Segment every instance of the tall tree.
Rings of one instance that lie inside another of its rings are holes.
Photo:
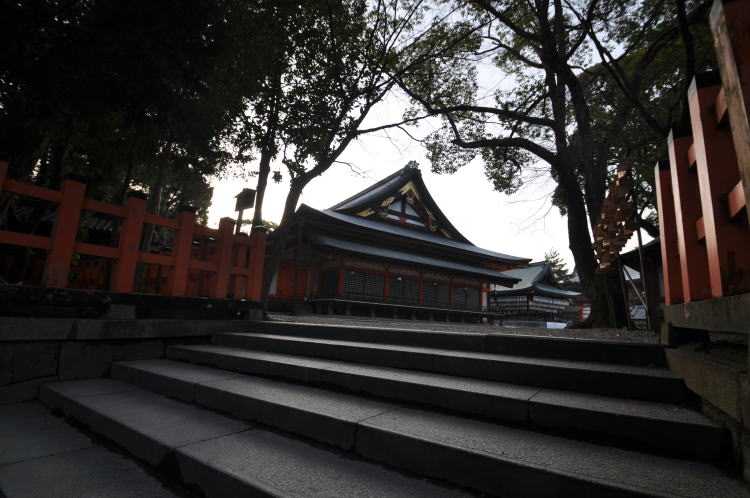
[[[280,86],[284,93],[275,136],[285,145],[280,158],[289,177],[290,187],[279,226],[274,232],[272,249],[264,274],[264,300],[266,304],[272,278],[277,270],[300,197],[306,186],[336,163],[350,144],[362,135],[416,121],[421,117],[413,114],[400,121],[367,128],[364,124],[372,109],[396,87],[400,78],[426,64],[436,64],[440,59],[449,60],[454,53],[476,46],[475,28],[462,22],[448,22],[448,14],[434,12],[420,0],[403,1],[393,0],[373,2],[352,0],[344,2],[311,2],[308,20],[294,36],[295,50],[287,56]]]
[[[569,245],[584,288],[592,303],[591,323],[605,323],[609,314],[605,286],[615,293],[619,292],[616,275],[598,273],[589,230],[596,223],[605,196],[609,172],[619,158],[630,151],[627,143],[612,144],[615,131],[633,122],[632,108],[638,109],[637,119],[647,119],[649,85],[659,83],[630,73],[626,84],[616,89],[621,97],[627,87],[634,95],[618,99],[618,107],[613,109],[610,102],[599,100],[596,109],[592,108],[591,76],[592,52],[599,49],[591,33],[605,34],[613,44],[627,32],[624,21],[614,30],[615,11],[630,22],[636,14],[643,16],[650,9],[656,9],[664,24],[644,24],[651,40],[673,39],[677,21],[670,25],[665,2],[647,2],[642,5],[613,8],[614,3],[596,0],[510,0],[500,1],[476,0],[456,3],[464,6],[463,15],[482,30],[484,39],[480,50],[464,55],[457,63],[464,67],[450,72],[430,71],[411,75],[400,84],[422,108],[443,118],[443,126],[427,138],[428,155],[435,171],[450,172],[478,156],[484,161],[486,175],[498,191],[512,194],[523,184],[525,172],[534,164],[545,163],[557,185],[554,202],[567,217]],[[489,60],[504,80],[487,98],[480,99],[475,70]],[[627,47],[627,59],[634,71],[652,69],[654,59],[668,44],[656,43],[651,52],[639,53],[642,45]],[[611,117],[611,134],[603,137],[597,120]],[[675,71],[674,61],[663,74]],[[615,80],[614,72],[608,72],[609,83]],[[624,321],[624,307],[616,314]],[[699,15],[691,13],[687,18],[694,19]],[[465,90],[445,92],[457,87]],[[621,300],[614,298],[616,308]]]

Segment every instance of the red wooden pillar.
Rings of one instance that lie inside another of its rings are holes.
[[[134,276],[139,254],[141,237],[146,208],[146,197],[139,193],[131,192],[125,202],[125,215],[121,227],[118,247],[119,259],[115,262],[111,285],[111,291],[128,293],[133,291],[134,283]]]
[[[656,194],[658,207],[661,253],[665,298],[666,304],[675,304],[683,301],[681,273],[675,214],[675,202],[672,189],[670,168],[668,161],[658,161],[655,170]]]
[[[705,75],[694,78],[689,91],[690,112],[702,208],[712,297],[718,297],[750,291],[750,251],[746,250],[750,243],[750,227],[746,220],[732,221],[726,200],[727,195],[736,186],[740,179],[731,133],[726,129],[720,129],[714,106],[721,87],[715,75]]]
[[[177,296],[184,296],[186,292],[190,261],[192,257],[192,250],[193,236],[196,216],[195,209],[189,206],[182,206],[179,211],[178,218],[178,228],[173,243],[174,267],[171,282],[170,295]]]
[[[711,294],[705,242],[699,240],[696,223],[702,217],[697,172],[691,164],[693,154],[689,154],[694,140],[688,131],[675,129],[670,132],[668,139],[672,193],[674,201],[674,209],[683,299],[687,302],[709,298]]]
[[[715,48],[726,100],[730,125],[742,183],[741,187],[744,191],[746,211],[750,221],[750,124],[748,120],[750,113],[750,28],[750,0],[737,0],[726,3],[716,0],[711,11],[710,18]]]
[[[217,270],[216,277],[213,283],[213,289],[211,289],[211,296],[218,298],[226,298],[228,289],[230,269],[232,262],[232,252],[235,220],[226,217],[221,219],[218,230],[219,234],[216,251],[216,258]]]
[[[386,267],[384,277],[383,300],[385,302],[387,302],[390,296],[390,269],[387,265]]]
[[[418,304],[421,306],[425,305],[424,304],[424,275],[420,270],[419,275],[419,279],[418,300]]]
[[[8,167],[8,163],[4,162],[0,162],[0,194],[2,194],[4,187],[5,179],[7,175]]]
[[[266,236],[265,227],[257,226],[252,229],[251,239],[252,247],[250,255],[251,278],[248,287],[248,299],[257,301],[261,300],[263,281],[263,276],[266,248]]]
[[[51,236],[51,247],[48,253],[42,280],[42,286],[64,288],[67,284],[71,261],[74,250],[79,220],[84,199],[86,184],[70,179],[64,179],[61,190],[62,200],[58,206]]]
[[[246,287],[245,285],[247,277],[243,275],[234,275],[233,279],[233,294],[235,299],[241,299],[246,297]],[[247,259],[248,246],[245,244],[238,244],[236,248],[234,265],[240,268],[248,268]],[[244,239],[248,237],[244,232],[240,232],[237,236]]]
[[[339,260],[339,266],[337,286],[337,297],[340,297],[344,295],[345,277],[345,258],[341,257]]]

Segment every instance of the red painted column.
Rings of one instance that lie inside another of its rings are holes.
[[[194,208],[188,206],[184,206],[180,208],[178,216],[178,228],[173,243],[174,267],[171,282],[170,294],[174,296],[184,296],[186,292],[190,261],[192,257],[192,250],[193,236],[196,217]]]
[[[140,243],[146,209],[146,197],[140,193],[131,192],[126,200],[124,205],[126,214],[121,226],[118,246],[119,258],[115,263],[110,287],[112,291],[128,293],[133,291],[134,283],[134,276],[140,250]]]
[[[0,162],[0,194],[2,194],[4,186],[5,179],[7,175],[8,167],[8,163],[4,162]]]
[[[688,152],[693,144],[693,139],[688,130],[673,129],[670,133],[668,139],[672,193],[674,201],[675,220],[683,299],[687,302],[709,298],[711,294],[705,242],[699,241],[696,223],[702,216],[698,178],[696,168],[691,166]]]
[[[232,252],[235,220],[229,218],[221,218],[219,226],[219,236],[216,251],[216,257],[217,271],[211,295],[217,298],[226,298],[229,281],[230,268],[232,263]]]
[[[246,297],[246,286],[245,286],[247,278],[243,275],[234,275],[233,280],[233,294],[235,299],[241,299]],[[244,244],[237,244],[234,265],[241,268],[249,268],[247,258],[248,246]],[[241,232],[236,236],[245,239],[248,237],[244,232]]]
[[[264,227],[253,227],[251,237],[252,247],[250,257],[251,277],[248,283],[248,299],[258,301],[261,299],[262,291],[264,266],[266,249],[266,232]]]
[[[716,80],[716,74],[698,76],[694,78],[688,93],[691,119],[705,233],[705,240],[708,256],[708,265],[712,297],[718,297],[750,291],[750,253],[747,249],[750,245],[750,227],[745,219],[731,219],[725,197],[740,180],[735,151],[731,134],[726,128],[719,128],[714,106],[721,87]]]
[[[672,183],[669,162],[665,161],[659,161],[655,168],[656,193],[658,209],[662,266],[666,304],[675,304],[683,301],[682,284],[676,221],[675,216],[675,202],[672,189]]]
[[[750,0],[737,0],[725,3],[720,0],[716,0],[711,10],[710,19],[716,53],[725,95],[730,125],[742,183],[741,188],[744,193],[746,211],[750,221],[750,46]]]
[[[69,273],[71,260],[73,255],[80,216],[85,193],[86,185],[71,179],[65,179],[62,184],[62,200],[58,206],[51,236],[51,246],[47,258],[42,279],[42,285],[46,287],[56,287],[61,288],[66,287]]]

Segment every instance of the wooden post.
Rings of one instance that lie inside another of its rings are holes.
[[[243,275],[235,275],[233,283],[233,293],[235,299],[241,299],[246,297],[246,282],[247,278]],[[235,259],[236,266],[243,268],[248,268],[247,256],[248,246],[244,244],[238,244],[236,248]],[[247,239],[247,234],[241,232],[236,236]]]
[[[192,257],[192,250],[193,236],[196,216],[194,207],[188,206],[181,206],[179,210],[178,219],[178,228],[173,243],[174,267],[171,282],[170,295],[177,296],[184,296],[186,292],[190,261]]]
[[[710,16],[710,24],[712,28],[715,48],[726,100],[729,119],[738,166],[744,190],[745,205],[750,221],[750,124],[748,120],[750,113],[750,29],[750,0],[738,0],[725,4],[720,0],[715,0]]]
[[[266,234],[265,227],[259,226],[252,228],[251,238],[252,246],[250,257],[251,277],[248,287],[248,299],[258,301],[261,299],[262,294],[263,276],[266,248]]]
[[[8,167],[8,163],[4,162],[0,162],[0,194],[2,194],[4,186],[6,176],[7,176]]]
[[[672,193],[673,197],[683,299],[687,302],[709,298],[711,294],[705,244],[699,241],[696,224],[701,217],[700,193],[697,174],[691,166],[689,156],[693,141],[690,131],[675,129],[670,132],[668,139]]]
[[[672,182],[669,161],[659,161],[655,168],[656,192],[658,209],[662,265],[665,297],[666,304],[675,304],[683,301],[682,284],[676,221],[675,216],[675,203],[672,186]],[[631,328],[630,320],[628,315],[629,328]],[[624,291],[628,290],[623,285]]]
[[[725,129],[719,129],[714,105],[721,86],[717,80],[718,74],[697,75],[692,81],[688,95],[702,210],[712,297],[719,297],[750,291],[750,252],[746,249],[750,243],[750,225],[746,222],[733,222],[726,201],[727,195],[740,180],[731,134]]]
[[[74,250],[79,221],[85,193],[86,185],[68,178],[63,181],[61,190],[62,199],[57,209],[51,237],[51,247],[48,253],[42,279],[42,286],[64,288],[67,284],[71,261]]]
[[[217,298],[226,298],[229,281],[229,274],[232,262],[232,248],[233,244],[234,220],[225,217],[220,220],[219,229],[219,234],[216,251],[216,257],[217,271],[211,295]]]
[[[140,249],[140,243],[147,203],[145,195],[135,192],[131,192],[124,203],[125,214],[120,231],[118,248],[119,258],[115,263],[111,285],[111,291],[128,293],[133,291],[134,283],[134,277]]]

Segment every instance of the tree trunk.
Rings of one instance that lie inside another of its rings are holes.
[[[301,195],[303,189],[309,180],[305,181],[303,177],[297,179],[293,179],[290,186],[290,190],[287,197],[281,222],[271,235],[272,242],[270,252],[266,259],[264,267],[262,293],[263,313],[264,319],[268,319],[268,307],[270,288],[273,278],[278,271],[287,239],[291,231],[297,204]]]

